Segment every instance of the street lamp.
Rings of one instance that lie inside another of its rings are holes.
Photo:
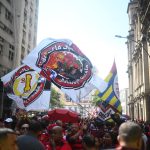
[[[136,43],[142,48],[143,48],[144,52],[145,51],[149,58],[150,58],[150,55],[146,49],[142,46],[141,42],[133,40],[134,39],[129,38],[129,36],[124,37],[124,36],[119,35],[115,35],[115,37],[119,38],[123,38],[128,40],[131,41],[135,42]]]

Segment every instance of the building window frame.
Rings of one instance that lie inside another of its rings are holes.
[[[9,60],[12,61],[14,60],[14,52],[10,50],[9,51]]]
[[[2,57],[3,53],[3,44],[0,43],[0,54]]]

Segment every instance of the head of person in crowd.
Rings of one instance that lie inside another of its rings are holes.
[[[50,124],[47,126],[47,130],[49,134],[51,134],[52,128],[58,125],[54,124]]]
[[[112,138],[110,134],[111,133],[106,132],[103,136],[103,147],[106,148],[110,148],[112,145]]]
[[[71,125],[70,130],[71,134],[76,134],[79,130],[79,125],[75,123]]]
[[[119,126],[124,122],[126,121],[122,119],[121,119],[119,114],[115,113],[117,114],[111,114],[111,120],[112,118],[114,122]]]
[[[37,137],[41,134],[42,128],[42,127],[39,121],[35,120],[31,120],[30,122],[29,120],[29,127],[27,132],[29,133],[27,134],[31,134],[36,136]]]
[[[57,120],[56,123],[57,126],[61,126],[62,128],[63,124],[61,120]]]
[[[20,135],[26,134],[29,128],[29,121],[24,119],[20,119],[22,120],[19,120],[17,126],[18,132],[20,132]]]
[[[20,129],[20,134],[22,135],[27,133],[29,129],[29,124],[26,123],[22,124],[22,125]]]
[[[119,128],[118,141],[120,146],[123,147],[131,148],[135,149],[139,149],[139,150],[141,149],[142,141],[142,131],[140,126],[136,123],[129,121],[126,122],[121,124]]]
[[[86,150],[95,150],[96,146],[95,148],[95,140],[94,136],[90,135],[92,134],[88,134],[84,136],[83,137],[82,141],[83,149]]]
[[[16,136],[15,132],[11,129],[7,128],[0,128],[0,150],[18,150],[18,149],[16,142]]]
[[[11,118],[6,118],[4,121],[4,125],[7,129],[8,128],[12,129],[13,119]]]
[[[63,137],[63,131],[62,127],[58,126],[54,126],[51,130],[50,135],[51,139],[55,140],[53,141],[57,143],[61,141]]]
[[[61,126],[54,126],[50,131],[50,136],[49,141],[46,145],[46,149],[49,150],[55,149],[58,150],[58,149],[61,150],[59,149],[64,150],[71,150],[71,148],[67,141],[64,139],[63,138],[63,130]]]
[[[46,130],[47,126],[48,128],[49,122],[49,121],[44,119],[41,119],[40,122],[43,130]]]

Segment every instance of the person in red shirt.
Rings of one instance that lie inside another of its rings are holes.
[[[68,141],[71,146],[73,150],[83,150],[82,140],[83,136],[83,129],[81,126],[81,130],[77,124],[72,124],[70,130],[66,136],[66,140]]]
[[[62,127],[58,126],[55,126],[51,129],[50,134],[50,139],[48,143],[46,145],[46,150],[72,150],[70,146],[67,141],[63,139],[63,131]]]

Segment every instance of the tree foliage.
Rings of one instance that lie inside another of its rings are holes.
[[[101,99],[99,96],[95,95],[93,96],[92,105],[97,106],[98,102],[102,100]]]
[[[60,96],[61,96],[59,92],[58,92],[53,88],[51,88],[51,93],[50,106],[50,107],[54,108],[52,107],[59,107],[60,108],[64,106],[63,102],[61,101]]]

